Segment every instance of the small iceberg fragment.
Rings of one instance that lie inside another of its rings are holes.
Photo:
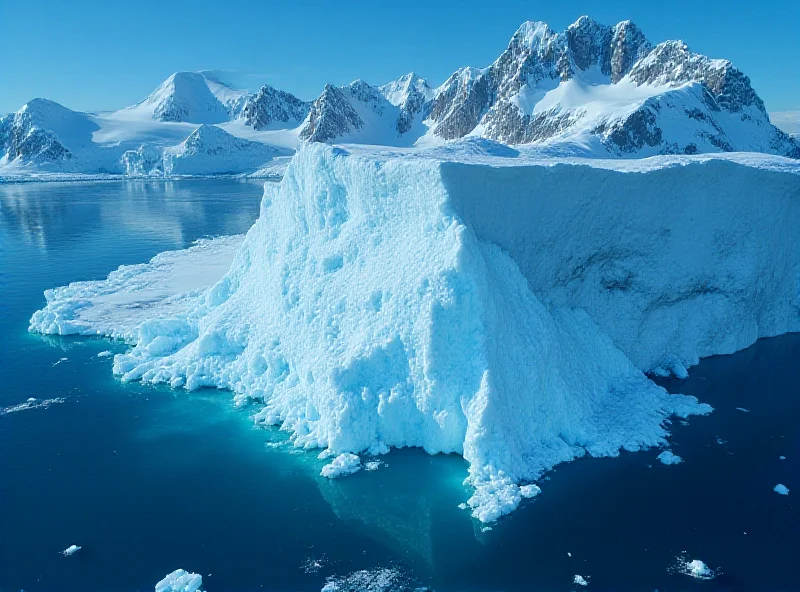
[[[370,462],[366,462],[364,466],[365,470],[369,471],[373,471],[378,470],[383,463],[379,461],[368,461]]]
[[[777,484],[774,488],[773,490],[777,493],[781,495],[788,495],[790,490],[784,485],[782,484]]]
[[[197,592],[200,588],[202,584],[202,577],[198,574],[188,572],[182,569],[178,569],[168,575],[156,584],[155,588],[155,592]]]
[[[574,577],[573,582],[574,584],[582,586],[588,586],[590,578],[589,576],[583,577],[585,576],[577,575],[577,573]]]
[[[750,411],[750,410],[745,408],[739,407],[737,407],[736,410],[739,411],[746,413],[749,413]]]
[[[328,478],[335,478],[351,474],[357,472],[362,468],[360,459],[357,455],[350,453],[343,453],[338,456],[330,463],[324,466],[321,471],[321,476]]]
[[[534,484],[527,484],[519,487],[520,495],[524,498],[532,498],[536,496],[541,492],[541,488]]]
[[[779,455],[779,460],[785,460],[786,458],[785,456],[781,455],[780,457]]]
[[[709,580],[715,578],[715,573],[702,561],[698,559],[694,559],[685,563],[682,570],[685,575],[688,575],[696,579],[705,580]]]
[[[114,354],[109,350],[105,350],[100,352],[96,356],[100,358],[112,356]]]
[[[80,550],[81,550],[81,547],[73,544],[74,545],[71,545],[63,551],[62,550],[61,554],[66,557],[74,555],[74,554]]]
[[[659,454],[657,458],[662,464],[667,465],[674,465],[683,462],[683,460],[680,456],[676,455],[670,451],[666,450]]]

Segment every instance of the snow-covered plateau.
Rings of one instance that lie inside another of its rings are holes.
[[[318,97],[310,102],[265,84],[255,93],[238,89],[210,72],[176,72],[138,104],[112,112],[81,113],[40,97],[29,102],[18,111],[0,118],[0,181],[71,179],[73,175],[116,176],[248,175],[281,176],[287,162],[274,157],[291,155],[303,142],[348,143],[402,147],[439,145],[466,137],[482,137],[512,145],[535,145],[543,155],[607,158],[637,158],[665,154],[689,154],[750,151],[800,158],[800,144],[795,136],[797,112],[776,112],[773,122],[748,77],[727,60],[696,54],[681,40],[652,44],[635,24],[627,20],[608,27],[584,16],[559,33],[542,22],[525,22],[514,33],[505,51],[488,67],[461,67],[436,88],[413,72],[377,87],[359,79],[343,86],[325,85]]]
[[[114,370],[121,378],[186,388],[215,387],[232,390],[236,401],[261,403],[254,420],[290,431],[295,446],[356,462],[345,454],[396,447],[418,446],[430,453],[459,453],[468,461],[473,516],[487,523],[510,511],[537,488],[527,487],[555,465],[587,455],[608,456],[666,444],[670,417],[709,413],[711,408],[692,397],[670,394],[647,378],[647,373],[684,375],[701,357],[736,352],[762,337],[800,330],[800,163],[784,157],[753,154],[665,156],[634,160],[540,158],[536,150],[516,149],[474,137],[437,148],[385,150],[312,144],[301,146],[279,184],[266,183],[259,219],[244,238],[215,239],[184,251],[160,255],[149,264],[122,268],[104,281],[79,283],[47,292],[47,306],[32,316],[31,331],[109,335],[127,339],[133,349],[114,358]]]

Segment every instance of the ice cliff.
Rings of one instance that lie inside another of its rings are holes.
[[[289,430],[297,447],[328,449],[331,455],[406,446],[462,454],[468,462],[473,516],[488,522],[514,509],[523,497],[520,485],[532,482],[556,464],[585,455],[606,456],[665,443],[667,418],[709,412],[710,408],[691,397],[671,395],[648,379],[645,372],[684,374],[702,356],[737,351],[760,337],[800,330],[800,165],[787,159],[757,155],[659,157],[640,161],[540,160],[484,139],[431,150],[380,152],[309,145],[298,151],[280,185],[266,185],[260,218],[246,236],[227,274],[189,306],[151,315],[138,329],[133,350],[115,358],[114,370],[124,379],[166,383],[191,389],[208,386],[231,389],[241,402],[251,398],[264,404],[255,420]],[[57,317],[73,314],[69,298],[92,303],[85,285],[81,290],[50,292],[48,307],[33,316],[30,329],[47,332],[78,325]]]

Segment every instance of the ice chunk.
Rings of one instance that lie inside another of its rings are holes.
[[[786,458],[785,456],[781,455],[780,457],[779,455],[779,460],[785,460]]]
[[[698,559],[693,559],[693,560],[686,562],[683,567],[683,573],[697,579],[704,580],[709,580],[715,578],[715,573],[702,561]]]
[[[350,453],[343,453],[338,456],[330,463],[324,466],[321,471],[321,476],[329,478],[334,478],[355,473],[361,469],[361,463],[360,459],[357,455]]]
[[[108,357],[113,355],[113,353],[112,352],[108,350],[106,350],[99,352],[97,355],[97,357]]]
[[[156,584],[155,588],[155,592],[197,592],[202,585],[202,576],[198,574],[188,572],[182,569],[178,569],[168,575]]]
[[[787,495],[789,494],[789,490],[786,486],[782,484],[779,484],[774,487],[774,491],[779,494],[782,495]]]
[[[364,466],[365,470],[370,471],[374,471],[380,468],[380,467],[382,463],[379,461],[367,461]]]
[[[666,450],[659,454],[657,458],[662,464],[669,465],[680,464],[683,460],[680,456],[676,455],[670,451]]]
[[[524,498],[532,498],[541,493],[541,488],[534,484],[524,485],[519,487],[520,495]]]
[[[750,410],[745,408],[739,407],[737,407],[736,410],[746,413],[749,413],[750,411]]]
[[[582,586],[588,586],[590,578],[589,576],[583,577],[585,576],[577,575],[577,573],[574,577],[573,582],[574,584]]]
[[[65,556],[65,557],[70,556],[81,550],[81,547],[73,544],[74,545],[71,545],[63,551],[60,553]]]

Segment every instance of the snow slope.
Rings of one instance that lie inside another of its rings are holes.
[[[123,109],[114,114],[113,119],[138,121],[155,120],[166,122],[185,122],[199,124],[212,124],[225,122],[238,115],[250,93],[228,87],[217,80],[207,77],[199,72],[175,72],[143,101],[134,106]]]
[[[123,324],[136,347],[115,359],[114,370],[125,380],[164,382],[189,389],[215,385],[264,403],[257,422],[282,425],[300,448],[327,448],[333,456],[386,446],[420,446],[430,453],[457,452],[468,461],[474,516],[488,522],[515,508],[524,495],[519,485],[536,480],[553,465],[587,454],[601,456],[665,443],[667,418],[711,411],[693,398],[669,394],[648,379],[643,372],[683,374],[699,357],[742,349],[759,337],[800,330],[800,166],[793,160],[762,156],[699,157],[675,156],[636,161],[542,160],[485,140],[473,140],[432,150],[356,151],[313,145],[301,147],[279,186],[267,184],[259,220],[249,232],[226,275],[187,307],[149,316],[134,337],[131,323]],[[114,334],[112,317],[92,325],[53,321],[93,301],[91,285],[50,292],[48,307],[32,316],[31,330],[54,333],[74,329]]]

